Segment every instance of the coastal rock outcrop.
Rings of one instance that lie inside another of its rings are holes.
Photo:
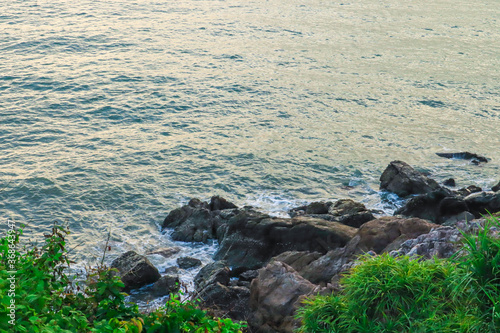
[[[239,214],[229,219],[224,227],[224,232],[220,234],[220,247],[215,255],[215,260],[226,260],[235,272],[239,273],[248,270],[260,268],[274,256],[286,251],[316,251],[324,253],[332,249],[344,246],[356,233],[357,229],[335,222],[303,216],[292,218],[270,218],[252,210],[240,210]]]
[[[454,192],[444,189],[437,190],[429,193],[416,196],[407,201],[403,206],[395,211],[395,215],[401,215],[409,217],[417,217],[429,220],[435,223],[442,224],[444,223],[449,224],[454,220],[458,221],[469,220],[473,217],[478,218],[485,214],[500,211],[500,192],[486,192],[474,186],[468,186],[470,187]]]
[[[127,290],[138,288],[145,285],[156,282],[161,276],[157,268],[144,256],[140,255],[133,251],[128,251],[120,256],[111,263],[111,268],[116,268],[118,271],[122,281],[125,285],[124,289]]]
[[[428,193],[440,189],[440,185],[432,179],[419,172],[403,161],[392,161],[387,167],[380,178],[380,189],[389,191],[394,193],[401,197],[404,197],[413,194],[421,194]]]
[[[250,314],[249,303],[250,291],[248,287],[238,286],[230,286],[230,280],[231,272],[225,261],[218,261],[203,267],[194,279],[196,298],[200,299],[202,305],[209,308],[218,315],[228,316],[237,320],[248,320]]]
[[[313,202],[307,205],[294,208],[289,211],[289,215],[292,217],[301,216],[306,216],[323,219],[340,223],[357,228],[366,222],[375,219],[374,212],[367,209],[364,204],[348,199],[341,199],[334,203],[332,202]]]

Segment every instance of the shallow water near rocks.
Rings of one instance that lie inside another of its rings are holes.
[[[29,224],[33,239],[39,239],[55,220],[64,221],[71,227],[70,245],[80,264],[99,262],[109,229],[112,233],[108,263],[128,249],[143,253],[156,248],[177,245],[158,229],[168,212],[193,197],[205,199],[219,194],[239,205],[252,205],[278,216],[286,215],[287,208],[312,201],[351,198],[390,213],[398,199],[378,191],[378,178],[391,159],[402,159],[440,181],[454,176],[459,187],[474,184],[488,189],[499,180],[500,75],[500,8],[497,0],[349,1],[184,1],[166,2],[143,0],[22,1],[8,0],[0,3],[0,208],[1,218]],[[434,153],[466,150],[487,156],[491,161],[476,167],[467,161],[442,159]],[[208,263],[214,247],[183,244],[183,255],[193,255]],[[161,270],[171,263],[152,258]],[[189,281],[191,272],[184,272],[185,280]]]

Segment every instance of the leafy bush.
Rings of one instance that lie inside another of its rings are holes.
[[[469,284],[472,294],[476,296],[483,315],[483,321],[489,323],[491,331],[500,331],[500,239],[491,235],[492,229],[500,230],[500,222],[496,216],[490,216],[486,221],[483,228],[481,228],[475,233],[469,234],[462,232],[464,247],[464,254],[458,258],[462,267],[467,270],[469,274],[464,279],[464,283]]]
[[[392,332],[500,332],[500,239],[492,236],[492,226],[500,230],[500,224],[497,218],[490,216],[483,227],[477,233],[463,234],[464,246],[460,256],[446,260],[424,260],[405,256],[394,258],[387,254],[375,257],[362,256],[357,265],[340,280],[342,291],[333,295],[311,297],[304,302],[304,306],[298,310],[297,318],[303,322],[299,332],[309,333]]]
[[[45,243],[41,249],[35,248],[25,249],[21,252],[13,251],[12,246],[20,247],[19,240],[22,230],[16,232],[0,239],[0,314],[0,332],[121,332],[140,333],[167,332],[171,333],[196,332],[219,332],[223,333],[240,332],[247,326],[243,323],[235,323],[229,319],[211,318],[192,301],[181,301],[179,295],[171,295],[166,305],[148,314],[139,313],[137,305],[125,303],[126,294],[121,292],[124,285],[114,272],[102,265],[88,269],[86,283],[81,286],[72,284],[66,272],[71,263],[67,255],[65,239],[70,231],[60,226],[54,224],[51,235],[46,235]],[[9,317],[12,299],[15,303],[15,317]],[[11,261],[15,259],[15,279],[11,278]],[[14,292],[3,292],[11,290],[11,281],[13,282]]]
[[[441,332],[465,331],[477,324],[477,318],[467,313],[467,299],[461,297],[462,292],[458,277],[463,274],[457,265],[448,261],[419,261],[406,257],[394,258],[386,254],[374,258],[367,256],[362,257],[359,264],[341,280],[343,292],[337,295],[321,296],[306,301],[307,306],[298,311],[303,323],[302,332]]]

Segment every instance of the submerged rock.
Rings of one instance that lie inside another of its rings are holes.
[[[125,285],[125,290],[134,289],[157,281],[161,276],[157,268],[144,256],[140,255],[133,251],[128,251],[120,256],[111,263],[111,268],[116,268],[119,272],[122,281]]]
[[[489,161],[486,157],[478,155],[474,153],[466,152],[460,152],[456,153],[436,153],[438,156],[451,159],[457,159],[470,160],[474,163],[475,162],[477,163],[482,162],[486,163]]]
[[[178,253],[182,250],[181,249],[180,247],[168,247],[166,248],[160,248],[148,251],[148,252],[145,253],[149,255],[152,254],[157,254],[162,256],[166,258],[169,258]]]
[[[446,179],[443,183],[445,186],[454,187],[456,186],[456,183],[454,178],[448,178],[450,179]]]
[[[490,189],[492,189],[492,191],[496,192],[500,190],[500,181]]]
[[[400,161],[392,161],[384,171],[380,178],[381,183],[380,188],[381,190],[385,190],[393,192],[399,196],[404,197],[413,194],[422,194],[431,192],[441,188],[437,182],[412,168],[411,166],[404,162]]]
[[[182,257],[175,260],[177,261],[177,265],[182,269],[188,269],[200,266],[202,264],[201,260],[191,257]]]

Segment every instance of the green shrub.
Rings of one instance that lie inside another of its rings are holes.
[[[245,323],[236,323],[228,319],[213,318],[191,301],[180,301],[179,295],[171,295],[166,305],[149,314],[139,312],[137,305],[125,303],[125,295],[121,291],[124,284],[112,271],[101,265],[95,268],[88,268],[86,282],[82,285],[72,284],[66,272],[71,263],[67,255],[65,239],[69,230],[54,224],[51,235],[46,235],[45,243],[41,249],[36,248],[24,249],[20,252],[12,248],[13,243],[17,248],[21,247],[19,240],[23,230],[14,232],[0,239],[0,318],[0,332],[119,332],[142,333],[167,332],[171,333],[196,332],[219,332],[223,333],[240,332],[246,327]],[[12,299],[15,303],[15,318],[9,316]],[[12,263],[17,271],[14,280],[11,278]],[[11,282],[15,280],[14,292],[9,293]]]
[[[461,269],[451,262],[434,260],[428,261],[415,260],[406,256],[397,259],[386,254],[373,258],[369,256],[360,257],[360,262],[341,280],[343,292],[337,295],[317,297],[308,300],[305,307],[300,310],[298,315],[303,321],[301,332],[441,332],[466,331],[477,325],[477,318],[467,313],[467,300],[462,298],[458,276],[461,274]]]
[[[497,217],[491,216],[486,219],[483,229],[481,227],[477,232],[469,234],[462,232],[464,246],[461,255],[456,260],[470,273],[464,279],[464,283],[470,286],[472,295],[476,296],[483,316],[483,321],[489,324],[490,331],[500,331],[500,238],[491,236],[492,226],[500,231],[500,223]]]
[[[340,280],[342,291],[334,295],[318,296],[307,299],[297,313],[297,318],[303,322],[299,332],[315,333],[352,332],[471,332],[486,333],[500,332],[500,239],[491,235],[492,227],[500,229],[498,218],[490,216],[482,229],[470,234],[463,233],[464,248],[457,257],[446,260],[425,260],[405,256],[394,258],[387,254],[375,257],[362,256],[356,266]]]

